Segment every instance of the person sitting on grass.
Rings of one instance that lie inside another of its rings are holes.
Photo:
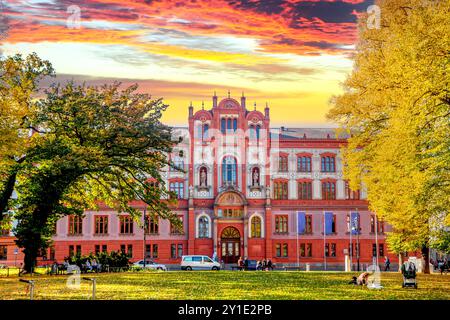
[[[352,284],[357,285],[357,277],[355,276],[353,276],[352,279],[348,284]]]
[[[357,279],[357,284],[360,285],[366,285],[368,280],[369,274],[368,272],[364,272],[360,274]]]
[[[261,261],[258,260],[256,266],[256,270],[260,271],[261,269],[262,271],[262,265]]]
[[[268,270],[272,270],[273,272],[274,266],[272,262],[271,259],[268,259],[267,262],[267,266]]]

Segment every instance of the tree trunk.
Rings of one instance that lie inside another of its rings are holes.
[[[7,211],[9,209],[8,206],[9,201],[13,193],[18,169],[17,168],[12,170],[11,171],[4,185],[3,191],[0,195],[0,222],[3,218],[3,213]]]
[[[401,268],[403,263],[403,257],[402,253],[399,253],[398,256],[399,261],[398,266],[398,271],[401,272]]]
[[[421,251],[423,260],[424,262],[423,273],[426,274],[430,274],[429,261],[429,248],[428,246],[424,246]]]

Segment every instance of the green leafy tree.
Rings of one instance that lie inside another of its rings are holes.
[[[160,122],[161,113],[167,108],[160,99],[152,100],[149,95],[136,93],[137,84],[121,91],[118,83],[101,87],[91,87],[70,82],[63,86],[55,85],[48,90],[45,97],[37,101],[35,111],[28,120],[36,132],[30,140],[25,160],[17,177],[16,189],[18,193],[16,218],[18,222],[15,232],[17,245],[24,248],[26,271],[31,271],[40,250],[47,247],[53,234],[56,221],[64,215],[81,215],[86,208],[98,208],[99,203],[103,203],[120,212],[127,212],[136,218],[141,216],[141,212],[130,204],[136,200],[141,200],[153,211],[163,218],[172,220],[176,219],[169,206],[173,203],[171,195],[166,190],[160,172],[170,164],[166,156],[172,150],[171,129]],[[155,187],[150,183],[149,178],[156,179],[161,187]]]

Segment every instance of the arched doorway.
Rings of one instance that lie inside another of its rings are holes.
[[[240,233],[236,228],[229,226],[224,229],[221,234],[221,248],[222,258],[225,263],[236,263],[240,256]]]

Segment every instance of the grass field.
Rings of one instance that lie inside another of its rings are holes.
[[[381,283],[384,288],[380,290],[375,290],[347,284],[353,274],[340,272],[300,272],[296,271],[264,272],[215,271],[207,272],[190,272],[175,271],[171,272],[147,272],[96,274],[97,282],[96,299],[234,299],[349,299],[353,300],[370,299],[445,299],[450,300],[450,275],[440,275],[436,274],[428,275],[418,274],[418,289],[402,288],[402,279],[400,273],[381,273]],[[66,284],[68,276],[64,275],[57,276],[35,275],[35,299],[91,299],[91,286],[89,282],[82,280],[79,288],[68,288]],[[7,277],[0,274],[0,299],[27,299],[27,285],[19,280],[17,276]]]

